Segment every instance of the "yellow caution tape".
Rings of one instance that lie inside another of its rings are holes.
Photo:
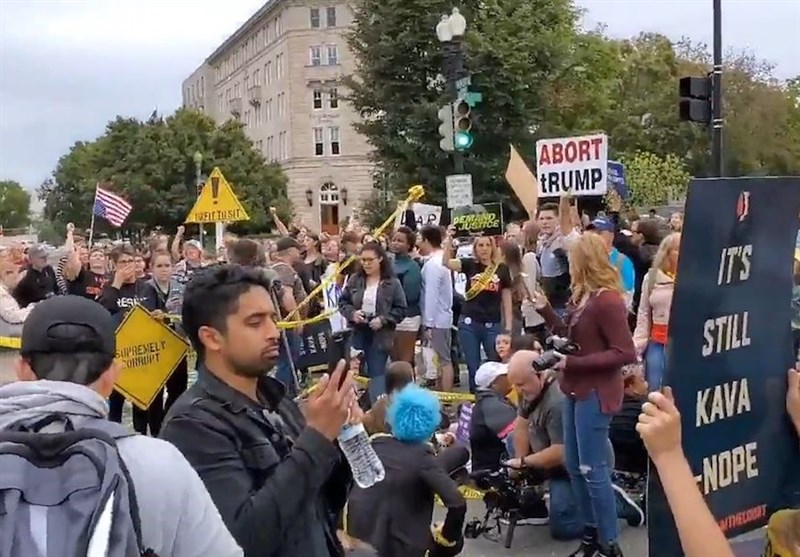
[[[336,313],[336,310],[331,310],[313,317],[294,321],[281,321],[277,322],[278,329],[290,329],[297,328],[302,326],[316,324],[324,321]],[[163,317],[173,322],[180,322],[182,319],[180,315],[174,314],[165,314]]]
[[[0,348],[4,348],[20,350],[21,346],[21,339],[18,337],[0,337]]]
[[[447,392],[431,391],[437,398],[441,402],[449,403],[453,402],[457,402],[466,401],[471,402],[475,401],[475,395],[471,393],[465,392]]]
[[[330,284],[337,279],[340,274],[350,265],[356,260],[356,256],[352,255],[343,262],[337,265],[333,273],[329,276],[323,279],[319,285],[310,293],[297,306],[286,318],[286,323],[301,323],[294,320],[304,308]],[[405,201],[385,220],[383,224],[374,230],[371,235],[375,237],[379,236],[388,228],[393,225],[395,218],[403,209],[403,205],[410,203],[422,198],[425,192],[423,185],[414,185],[408,191],[408,195]]]
[[[485,493],[477,489],[473,488],[469,486],[459,486],[458,490],[466,500],[483,500]],[[444,506],[442,500],[436,495],[435,500],[436,504],[440,506]]]

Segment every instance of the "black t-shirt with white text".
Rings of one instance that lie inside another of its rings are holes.
[[[501,262],[486,285],[477,295],[463,303],[461,315],[479,323],[501,323],[501,293],[503,289],[511,288],[512,283],[509,271],[506,265]],[[479,281],[487,267],[473,258],[460,258],[462,272],[467,276],[467,282],[466,291],[469,292]]]

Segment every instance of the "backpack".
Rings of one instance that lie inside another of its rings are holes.
[[[101,419],[94,420],[88,425],[76,430],[66,416],[52,415],[29,427],[0,431],[0,528],[0,557],[157,557],[154,551],[143,549],[138,508],[131,478],[118,452],[117,440],[132,435],[122,425]],[[56,433],[40,433],[41,429],[55,422],[65,422],[65,431]]]

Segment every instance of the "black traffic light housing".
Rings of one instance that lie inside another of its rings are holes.
[[[712,81],[711,77],[682,77],[679,82],[679,114],[680,120],[708,124],[710,124],[712,117]]]

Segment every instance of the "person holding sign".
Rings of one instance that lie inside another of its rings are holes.
[[[557,361],[552,367],[559,372],[559,385],[565,396],[563,407],[564,437],[564,457],[584,527],[584,535],[580,547],[570,557],[604,556],[619,557],[621,553],[617,542],[619,534],[614,490],[611,481],[611,467],[608,448],[610,421],[622,405],[624,389],[622,367],[636,361],[636,353],[627,320],[627,314],[619,272],[609,261],[605,243],[597,234],[586,234],[578,238],[570,249],[571,298],[564,321],[560,319],[541,292],[534,292],[536,309],[541,313],[554,333],[569,340],[569,356],[556,351],[550,352]]]
[[[477,237],[473,244],[474,257],[453,259],[452,229],[449,228],[444,257],[449,269],[457,273],[463,273],[467,276],[468,286],[458,325],[459,341],[468,367],[470,392],[476,393],[475,375],[481,363],[480,347],[482,346],[489,360],[497,359],[495,344],[496,338],[501,332],[510,336],[513,326],[512,282],[507,265],[503,263],[493,237]]]

